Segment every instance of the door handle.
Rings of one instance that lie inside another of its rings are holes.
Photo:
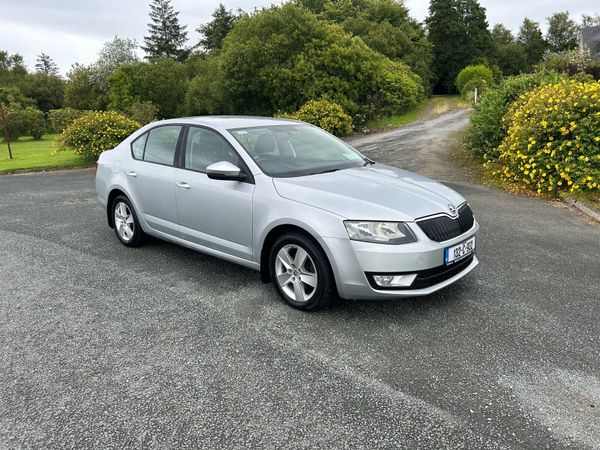
[[[127,171],[126,174],[127,175],[131,177],[137,177],[137,174],[133,171]]]
[[[187,182],[177,181],[176,184],[176,186],[184,189],[190,189],[191,187],[192,186],[188,183]]]

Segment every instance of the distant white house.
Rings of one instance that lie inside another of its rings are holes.
[[[592,57],[597,60],[600,60],[600,26],[595,26],[581,29],[581,45],[588,48]]]

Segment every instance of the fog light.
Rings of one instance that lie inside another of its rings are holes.
[[[373,275],[373,279],[378,286],[385,287],[406,287],[411,285],[415,278],[417,274],[391,275],[387,275]]]

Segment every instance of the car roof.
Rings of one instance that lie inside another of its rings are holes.
[[[301,123],[301,122],[289,119],[249,116],[205,116],[185,117],[161,121],[161,123],[185,123],[201,125],[217,128],[226,129],[245,128],[265,126],[282,125],[293,123]]]

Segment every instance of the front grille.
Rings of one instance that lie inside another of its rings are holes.
[[[469,205],[465,203],[458,209],[458,217],[453,219],[447,216],[440,216],[429,219],[425,219],[417,222],[422,231],[431,239],[438,242],[442,242],[456,237],[468,231],[473,227],[474,219],[472,211]]]
[[[458,274],[464,270],[473,262],[474,257],[473,253],[467,257],[449,266],[444,265],[438,267],[417,272],[417,276],[410,287],[384,287],[377,285],[373,278],[373,273],[367,273],[368,280],[372,288],[378,290],[408,290],[428,288],[443,282]],[[401,275],[405,273],[397,273]]]

